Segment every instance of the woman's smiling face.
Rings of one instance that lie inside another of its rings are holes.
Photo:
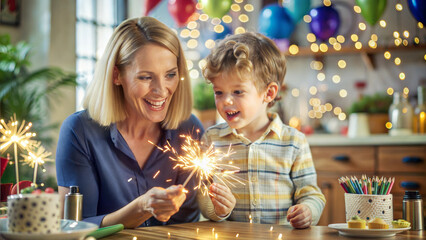
[[[141,118],[154,122],[160,122],[165,119],[172,97],[179,83],[179,75],[177,61],[177,57],[168,49],[156,44],[147,44],[136,52],[132,64],[125,67],[124,71],[120,72],[114,79],[114,83],[123,87],[127,113],[131,116],[135,116]]]

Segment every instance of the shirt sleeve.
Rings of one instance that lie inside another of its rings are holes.
[[[73,114],[64,121],[60,131],[56,155],[56,169],[58,185],[64,187],[79,186],[80,191],[83,195],[83,220],[100,225],[105,215],[97,216],[97,209],[99,194],[99,183],[95,167],[93,162],[90,158],[90,153],[84,132],[85,132],[84,125],[78,114]]]
[[[312,225],[316,225],[320,218],[326,202],[325,198],[320,189],[317,185],[317,177],[309,146],[305,136],[303,134],[300,138],[301,142],[300,147],[292,166],[291,175],[295,188],[294,196],[294,200],[296,204],[303,204],[307,205],[310,209],[312,213]]]

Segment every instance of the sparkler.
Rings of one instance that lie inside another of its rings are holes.
[[[208,188],[205,182],[211,183],[211,179],[215,178],[226,186],[230,185],[235,186],[231,180],[236,181],[244,185],[243,180],[234,175],[232,175],[240,170],[238,167],[228,164],[222,163],[223,159],[233,154],[230,145],[226,153],[216,150],[212,144],[204,151],[199,142],[188,135],[180,135],[180,137],[185,139],[185,140],[181,147],[183,154],[179,154],[170,144],[169,142],[162,148],[149,141],[152,144],[165,153],[170,152],[174,155],[169,158],[177,163],[173,168],[179,168],[187,170],[192,170],[190,174],[184,182],[183,185],[184,188],[195,173],[198,178],[198,183],[194,190],[198,188],[200,189],[203,195],[208,193]]]
[[[47,161],[54,161],[51,159],[47,157],[51,156],[51,152],[46,151],[44,147],[42,145],[41,147],[41,142],[36,142],[36,143],[28,147],[28,153],[27,155],[23,154],[20,155],[24,158],[24,162],[26,163],[33,168],[34,168],[33,182],[35,185],[36,181],[37,171],[39,165],[43,168],[43,164]]]
[[[4,153],[13,143],[14,147],[15,174],[16,176],[17,190],[19,194],[19,172],[18,159],[17,148],[18,146],[23,149],[27,149],[27,148],[32,142],[30,138],[35,136],[35,133],[28,132],[32,125],[32,123],[28,123],[25,127],[25,119],[22,123],[18,128],[18,122],[16,119],[16,115],[14,115],[7,124],[5,122],[2,118],[0,121],[0,132],[3,136],[0,139],[0,144],[1,142],[0,149],[1,153]]]

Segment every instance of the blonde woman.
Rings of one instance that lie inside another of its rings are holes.
[[[182,141],[181,134],[189,134],[198,139],[203,133],[202,125],[191,113],[192,102],[190,85],[186,62],[179,40],[174,32],[156,19],[149,17],[143,17],[125,21],[116,28],[96,69],[94,78],[89,84],[83,105],[85,110],[75,113],[67,118],[62,125],[57,150],[56,167],[59,193],[63,200],[71,185],[78,185],[83,196],[83,217],[85,221],[94,222],[101,227],[121,223],[127,228],[198,221],[199,213],[194,190],[185,194],[182,185],[189,173],[173,168],[175,164],[169,157],[169,153],[163,153],[152,144],[163,146],[169,143],[179,152]],[[195,183],[191,180],[186,188],[191,190]]]

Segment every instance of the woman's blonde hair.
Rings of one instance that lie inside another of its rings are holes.
[[[244,76],[252,76],[256,88],[259,92],[264,91],[271,82],[277,83],[280,89],[283,83],[286,71],[286,60],[284,56],[280,51],[272,40],[259,33],[252,33],[249,32],[241,34],[233,35],[227,37],[218,43],[217,47],[213,49],[206,59],[206,64],[202,71],[205,78],[210,81],[220,74],[227,72],[235,71],[240,79],[245,79]],[[271,107],[275,101],[280,99],[279,95],[267,106]]]
[[[177,88],[171,100],[168,111],[165,118],[162,122],[162,126],[166,129],[176,129],[182,121],[188,119],[191,113],[192,103],[192,95],[189,76],[187,68],[186,61],[180,42],[176,34],[168,27],[154,18],[150,17],[141,17],[127,20],[120,24],[115,30],[107,45],[104,54],[97,64],[93,80],[90,82],[84,98],[83,106],[88,112],[91,118],[103,126],[108,126],[114,123],[124,120],[127,116],[125,105],[124,93],[121,86],[117,86],[113,84],[113,72],[116,65],[120,72],[128,65],[132,63],[135,53],[142,47],[151,43],[157,44],[168,49],[177,57],[178,73],[180,80]]]

